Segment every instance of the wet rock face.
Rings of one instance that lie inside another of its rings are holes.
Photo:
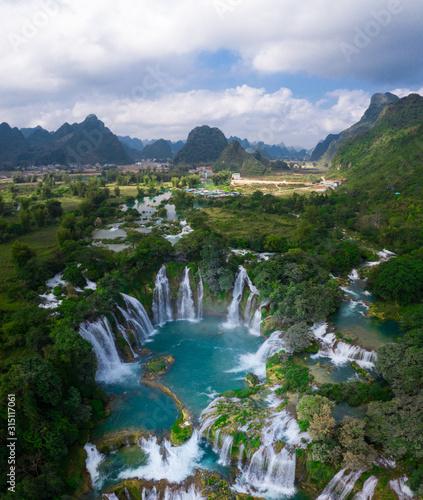
[[[253,373],[249,372],[251,373],[248,373],[245,379],[247,383],[248,383],[250,387],[254,387],[258,385],[259,384],[259,380],[257,376]]]

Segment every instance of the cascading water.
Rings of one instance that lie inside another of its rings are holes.
[[[153,316],[155,324],[161,326],[167,322],[173,320],[173,315],[171,301],[171,296],[169,283],[166,272],[166,266],[163,264],[156,277],[155,283],[155,287],[153,295]]]
[[[371,500],[373,497],[378,481],[378,480],[375,476],[371,476],[364,482],[362,490],[353,497],[353,500]]]
[[[114,319],[117,327],[120,332],[127,343],[132,354],[134,358],[138,357],[138,356],[134,351],[131,344],[130,338],[129,338],[127,329],[122,325],[118,322],[118,320],[114,314],[113,315]]]
[[[246,270],[243,266],[239,266],[239,271],[235,280],[233,292],[233,298],[228,310],[227,319],[223,326],[228,329],[236,328],[241,325],[239,306],[243,296],[245,284],[249,287],[250,292],[244,312],[244,322],[246,325],[250,325],[252,318],[252,304],[260,294],[252,282],[248,275]]]
[[[98,488],[100,485],[100,477],[99,468],[100,464],[104,461],[106,457],[98,451],[95,445],[89,443],[85,443],[84,449],[87,455],[86,462],[86,468],[91,478],[91,482],[94,489]]]
[[[265,304],[260,304],[256,310],[253,316],[249,325],[249,329],[250,333],[256,336],[260,336],[261,334],[262,309],[264,305]]]
[[[406,482],[408,478],[406,476],[402,476],[402,477],[389,481],[390,487],[397,495],[399,500],[408,500],[416,496],[413,492],[409,487],[405,485],[405,480]]]
[[[190,269],[187,267],[185,267],[184,276],[179,288],[178,299],[178,310],[177,314],[179,320],[195,321],[196,319],[195,307],[191,288],[190,283],[189,273]]]
[[[204,287],[202,277],[200,270],[201,269],[198,269],[199,277],[199,281],[197,289],[197,319],[200,320],[203,318],[203,305]]]
[[[205,500],[201,493],[197,491],[194,485],[191,485],[187,491],[183,489],[172,489],[167,486],[163,495],[157,492],[155,487],[148,491],[144,487],[143,489],[141,499],[144,500]]]
[[[130,367],[121,361],[115,343],[115,338],[110,324],[107,318],[103,316],[95,322],[85,322],[80,325],[79,332],[81,336],[92,344],[97,359],[98,367],[96,374],[96,380],[107,382],[117,381],[130,374]]]
[[[218,463],[224,466],[226,466],[230,465],[231,460],[231,456],[233,441],[233,437],[231,436],[226,436],[223,440],[222,448],[220,452],[220,457]]]
[[[347,497],[352,490],[357,479],[362,475],[363,471],[357,471],[359,472],[352,471],[345,475],[346,469],[341,469],[332,479],[316,500],[342,500]]]
[[[272,414],[266,421],[261,433],[261,445],[252,457],[248,467],[238,479],[235,489],[241,492],[252,494],[256,491],[271,496],[292,496],[295,492],[295,481],[296,453],[287,448],[293,446],[304,448],[311,439],[308,433],[300,432],[297,421],[284,410]],[[274,443],[279,440],[285,441],[286,445],[278,454],[274,449]]]
[[[148,439],[142,438],[139,444],[141,448],[148,457],[147,463],[135,469],[126,470],[119,475],[120,479],[125,479],[137,477],[149,480],[160,480],[165,479],[171,483],[180,483],[194,473],[195,468],[200,467],[200,462],[203,452],[200,447],[200,436],[196,429],[191,438],[181,446],[177,447],[172,446],[170,442],[165,440],[162,445],[159,445],[155,436],[150,436]]]
[[[141,303],[135,298],[125,294],[121,293],[126,305],[126,310],[118,306],[118,308],[121,312],[128,326],[134,331],[139,349],[145,342],[155,331],[146,311]]]
[[[341,341],[337,342],[337,338],[334,334],[327,331],[327,323],[319,323],[321,324],[314,325],[311,331],[315,338],[321,342],[322,346],[318,353],[311,356],[313,359],[321,357],[326,357],[330,359],[334,365],[341,366],[354,361],[361,367],[366,369],[370,369],[374,367],[374,362],[377,358],[377,355],[375,351],[368,351],[358,346],[345,343]]]
[[[227,321],[223,326],[226,328],[235,328],[240,325],[239,310],[239,305],[241,301],[243,293],[245,282],[245,278],[247,275],[247,271],[243,266],[239,266],[239,271],[234,284],[233,299],[228,309]]]
[[[271,335],[260,347],[256,353],[250,354],[240,355],[238,366],[228,371],[235,373],[249,371],[254,372],[259,377],[264,379],[266,375],[266,361],[268,357],[286,348],[282,338],[282,332],[278,331],[274,331]]]

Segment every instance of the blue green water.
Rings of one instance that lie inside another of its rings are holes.
[[[335,314],[330,317],[330,321],[334,323],[341,334],[346,335],[353,335],[361,345],[365,346],[370,350],[379,348],[386,343],[391,341],[401,336],[400,328],[398,323],[393,321],[382,321],[374,317],[367,316],[369,307],[366,303],[371,303],[376,301],[375,297],[365,290],[363,281],[355,280],[344,289],[346,294],[352,300],[344,300]]]
[[[263,342],[262,338],[251,335],[247,328],[243,327],[227,330],[222,328],[222,317],[205,317],[200,323],[193,323],[186,321],[177,321],[168,323],[159,329],[159,333],[146,346],[158,355],[172,354],[175,358],[175,363],[167,373],[161,377],[161,381],[171,389],[181,400],[192,414],[198,418],[202,410],[221,392],[232,389],[245,388],[246,384],[243,380],[247,372],[229,373],[238,362],[240,356],[249,353],[255,353]]]

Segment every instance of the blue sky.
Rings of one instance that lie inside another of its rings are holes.
[[[2,0],[0,21],[0,58],[2,73],[0,81],[0,120],[19,127],[40,125],[52,131],[65,122],[80,122],[90,113],[96,113],[115,133],[145,139],[161,138],[184,139],[193,127],[204,124],[220,127],[226,135],[311,148],[328,134],[341,131],[359,119],[367,107],[372,93],[392,91],[403,97],[411,92],[423,93],[423,3],[412,0],[262,0],[112,0]]]

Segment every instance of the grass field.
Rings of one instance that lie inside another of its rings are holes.
[[[275,236],[288,238],[295,227],[295,220],[293,216],[283,216],[275,214],[261,214],[245,212],[235,214],[222,208],[205,208],[205,212],[210,216],[210,226],[214,228],[221,233],[226,235],[230,235],[236,238],[243,238],[251,236],[269,235],[270,234]]]
[[[20,303],[17,299],[11,298],[7,292],[11,285],[11,281],[14,276],[14,267],[10,259],[10,254],[13,243],[17,240],[30,246],[36,253],[41,262],[46,262],[53,259],[55,252],[59,249],[56,237],[57,225],[53,225],[46,227],[37,229],[31,232],[1,244],[0,247],[0,267],[1,271],[0,290],[0,310],[16,310],[20,308]]]

